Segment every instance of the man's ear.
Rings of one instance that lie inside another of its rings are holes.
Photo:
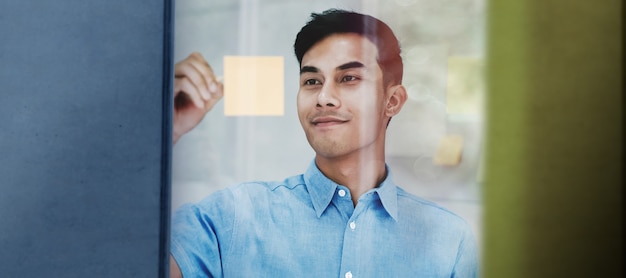
[[[387,100],[385,110],[385,116],[392,117],[399,113],[401,109],[406,101],[408,96],[406,90],[404,86],[400,84],[390,86],[387,90]]]

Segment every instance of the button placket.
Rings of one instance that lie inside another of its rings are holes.
[[[344,239],[342,251],[342,265],[339,273],[340,277],[349,278],[353,278],[354,276],[353,272],[358,264],[358,255],[360,235],[356,231],[356,219],[359,217],[354,213],[357,211],[351,199],[350,193],[345,189],[342,188],[338,189],[336,198],[340,198],[339,203],[351,208],[352,212],[347,220],[344,233]],[[362,208],[358,210],[362,212]],[[358,204],[357,207],[361,207]]]

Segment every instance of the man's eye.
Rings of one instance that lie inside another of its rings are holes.
[[[345,76],[340,80],[343,82],[347,82],[354,81],[358,80],[358,78],[354,76]]]
[[[304,85],[317,85],[321,84],[318,80],[314,79],[309,79],[304,81]]]

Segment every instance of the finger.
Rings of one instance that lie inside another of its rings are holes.
[[[197,87],[187,78],[183,77],[184,78],[175,78],[174,92],[174,96],[176,96],[180,93],[183,93],[189,97],[194,105],[199,108],[204,109],[205,107],[204,102],[201,96]]]
[[[208,62],[204,58],[200,53],[194,52],[188,57],[190,64],[196,68],[202,75],[205,79],[205,83],[210,93],[215,93],[215,86],[210,84],[216,83],[220,83],[217,81],[212,68]]]
[[[219,82],[215,82],[213,86],[214,86],[216,91],[212,92],[212,98],[209,100],[205,102],[205,112],[207,112],[213,108],[219,101],[223,96],[223,84]]]
[[[205,100],[204,105],[204,111],[207,112],[211,110],[219,101],[223,96],[223,87],[222,83],[216,82],[211,85],[211,86],[214,90],[215,91],[211,93],[211,98],[207,100]]]
[[[214,95],[219,93],[221,85],[222,84],[216,81],[212,81],[209,85],[209,92]]]
[[[216,90],[212,92],[216,95],[216,97],[220,98],[223,96],[224,86],[223,82],[223,78],[224,77],[220,76],[216,78]]]
[[[197,68],[189,61],[184,61],[176,65],[175,72],[175,77],[182,78],[188,78],[195,86],[200,92],[202,97],[206,100],[210,98],[209,88],[205,78]]]
[[[188,59],[195,61],[202,65],[203,67],[207,68],[209,72],[212,76],[213,72],[213,70],[209,63],[206,60],[199,52],[194,52],[188,56]]]
[[[211,99],[207,101],[207,105],[208,109],[209,109],[223,97],[223,83],[216,81],[217,82],[213,82],[210,86],[210,90],[212,95]]]

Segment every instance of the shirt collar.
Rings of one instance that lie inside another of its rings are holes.
[[[304,178],[307,190],[308,191],[318,218],[319,218],[326,208],[327,208],[331,201],[338,185],[338,184],[334,182],[325,176],[318,168],[314,159],[307,170],[304,174]]]
[[[398,202],[397,187],[392,180],[392,176],[389,167],[386,165],[387,176],[379,186],[380,187],[373,189],[378,195],[380,199],[383,206],[389,215],[395,220],[397,220],[398,208]]]
[[[311,198],[313,206],[316,212],[318,219],[329,205],[336,191],[338,184],[329,179],[320,171],[315,162],[315,160],[313,160],[304,175],[305,184]],[[372,189],[379,197],[384,208],[391,217],[395,220],[397,220],[397,189],[391,178],[391,173],[388,167],[386,165],[387,176],[383,182],[376,188]]]

